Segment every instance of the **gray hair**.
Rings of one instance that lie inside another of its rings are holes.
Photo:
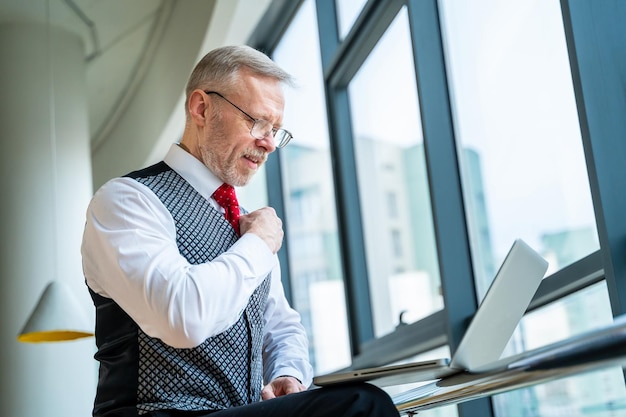
[[[227,46],[215,49],[206,54],[197,64],[191,74],[186,87],[186,103],[191,93],[196,89],[217,89],[221,92],[226,92],[234,87],[239,78],[239,71],[244,68],[256,75],[270,77],[290,86],[294,85],[294,78],[275,63],[265,54],[248,46],[243,45],[239,46]]]

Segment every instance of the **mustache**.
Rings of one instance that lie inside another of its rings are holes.
[[[243,156],[254,161],[258,163],[264,163],[267,159],[268,153],[258,149],[249,149],[249,150],[244,151]]]

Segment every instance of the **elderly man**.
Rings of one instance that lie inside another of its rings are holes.
[[[284,105],[283,86],[291,84],[291,77],[262,53],[245,46],[219,48],[207,54],[192,71],[186,90],[186,126],[180,143],[173,145],[161,163],[110,181],[97,191],[88,209],[82,249],[84,275],[96,308],[96,343],[100,372],[93,416],[256,416],[333,416],[398,416],[390,398],[380,389],[364,384],[328,389],[307,390],[312,378],[307,339],[298,314],[288,305],[281,283],[277,253],[283,241],[282,222],[269,206],[249,213],[239,208],[233,186],[245,186],[273,150],[288,143],[292,134],[281,127]]]

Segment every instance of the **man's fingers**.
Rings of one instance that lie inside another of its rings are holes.
[[[273,391],[271,384],[265,387],[264,387],[261,393],[261,397],[264,401],[265,400],[271,399],[276,397]]]

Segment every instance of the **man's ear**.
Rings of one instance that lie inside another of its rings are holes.
[[[209,105],[208,96],[200,90],[194,90],[190,95],[188,102],[188,108],[191,121],[195,124],[199,126],[204,126],[206,122],[206,110]]]

